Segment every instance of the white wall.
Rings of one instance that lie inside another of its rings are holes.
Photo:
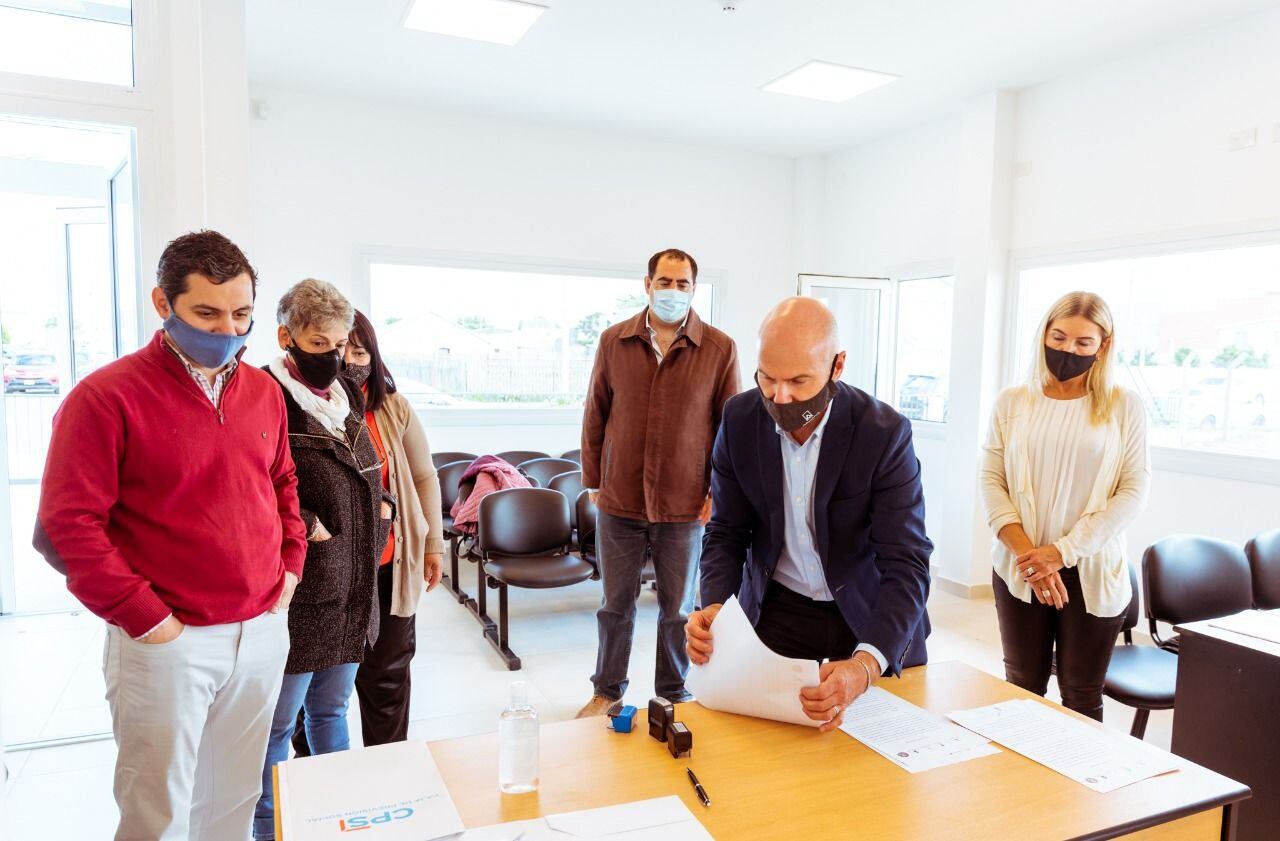
[[[694,253],[704,273],[718,273],[719,325],[736,338],[745,357],[754,358],[754,331],[767,308],[795,287],[790,263],[793,162],[777,158],[446,113],[274,89],[254,89],[253,98],[267,103],[269,118],[251,122],[251,210],[254,227],[250,256],[262,278],[251,360],[263,361],[275,352],[271,321],[278,296],[292,283],[310,275],[333,282],[363,308],[355,255],[364,248],[436,250],[634,267],[638,291],[649,254],[663,247],[677,246]],[[433,449],[483,451],[515,447],[562,451],[578,446],[578,422],[524,427],[518,435],[510,428],[468,428],[435,424],[427,417]]]
[[[964,242],[965,208],[985,186],[964,181],[981,162],[962,143],[960,119],[945,119],[833,155],[804,161],[804,172],[825,172],[825,189],[799,189],[798,206],[821,207],[822,232],[797,234],[804,271],[891,275],[902,265],[956,263],[968,248],[1010,249],[1009,259],[1271,230],[1280,235],[1280,107],[1273,82],[1280,77],[1280,12],[1274,11],[1020,92],[1015,105],[1013,159],[1031,172],[1013,180],[1008,242]],[[1149,509],[1130,531],[1130,549],[1135,559],[1153,541],[1175,532],[1199,533],[1240,542],[1280,520],[1280,485],[1175,472],[1168,463],[1155,471]],[[938,475],[969,463],[976,444],[967,434],[959,441],[950,429],[945,440],[918,439],[932,536],[963,534],[969,500],[941,485]],[[979,532],[971,548],[949,537],[934,558],[971,550],[970,564],[952,558],[943,572],[963,584],[982,588],[989,580]],[[1230,135],[1247,127],[1258,127],[1258,146],[1229,152]],[[953,358],[953,390],[963,386]],[[958,319],[956,333],[974,327]]]

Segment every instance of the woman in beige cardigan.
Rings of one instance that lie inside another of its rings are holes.
[[[1139,396],[1112,383],[1114,330],[1111,313],[1101,297],[1080,291],[1064,296],[1049,310],[1038,329],[1030,383],[1006,390],[997,401],[982,463],[982,493],[990,526],[995,536],[993,584],[1008,681],[1043,696],[1056,658],[1057,681],[1064,705],[1101,721],[1103,684],[1113,648],[1131,597],[1124,532],[1144,507],[1150,482],[1145,412]]]
[[[364,743],[368,746],[407,740],[410,696],[410,664],[416,650],[415,615],[422,592],[434,588],[441,579],[443,541],[440,487],[425,432],[408,401],[396,391],[394,380],[382,360],[373,328],[366,316],[357,310],[346,353],[346,377],[362,384],[366,397],[366,423],[383,463],[383,484],[399,502],[392,530],[381,557],[377,583],[381,628],[376,644],[368,648],[356,677],[356,691],[359,696]]]

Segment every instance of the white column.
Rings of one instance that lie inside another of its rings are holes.
[[[979,457],[994,399],[999,390],[1010,223],[1016,94],[1000,90],[971,101],[964,106],[955,230],[956,275],[948,430],[949,462],[946,467],[946,513],[933,562],[940,577],[973,593],[989,589],[991,536],[978,494]]]

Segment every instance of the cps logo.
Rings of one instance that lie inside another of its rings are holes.
[[[414,809],[405,807],[374,815],[357,816],[346,819],[339,819],[340,832],[347,832],[365,830],[409,818],[414,814]]]

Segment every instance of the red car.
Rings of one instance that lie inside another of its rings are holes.
[[[17,354],[14,361],[6,367],[3,373],[6,394],[21,392],[42,392],[56,394],[60,391],[58,370],[55,355],[41,353]]]

